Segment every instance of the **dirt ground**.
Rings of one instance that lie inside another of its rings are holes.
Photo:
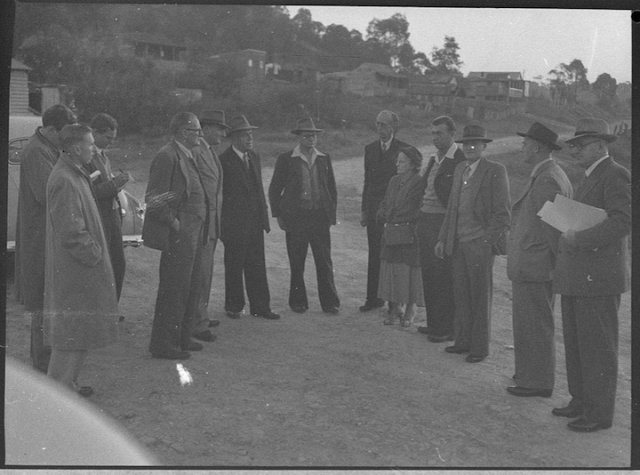
[[[363,164],[361,156],[333,163],[339,185],[339,224],[331,229],[336,282],[342,301],[341,314],[332,317],[321,312],[317,296],[313,262],[309,256],[306,275],[311,309],[304,315],[294,314],[287,306],[289,271],[283,233],[272,219],[272,232],[265,237],[268,272],[273,309],[283,315],[279,322],[246,317],[234,321],[223,315],[224,284],[221,243],[217,251],[211,309],[221,323],[217,330],[218,339],[183,363],[193,377],[193,384],[181,386],[175,362],[152,359],[147,351],[157,284],[159,252],[145,248],[126,249],[127,272],[120,310],[126,315],[117,344],[91,354],[81,382],[97,389],[91,401],[102,411],[114,417],[165,464],[175,466],[430,467],[626,467],[630,464],[631,342],[629,293],[623,295],[620,313],[620,359],[616,413],[613,428],[591,434],[577,434],[566,429],[567,419],[551,416],[551,409],[569,402],[558,305],[556,314],[557,382],[552,398],[516,398],[504,392],[514,371],[511,314],[511,287],[506,275],[504,256],[495,262],[491,355],[479,364],[467,364],[461,356],[444,353],[445,343],[433,344],[414,328],[385,327],[380,312],[360,313],[366,282],[366,235],[358,223]],[[28,363],[29,324],[8,288],[7,308],[7,354]],[[492,144],[492,149],[502,152],[518,148],[520,140],[516,137]],[[144,182],[134,183],[136,196],[143,196]],[[264,168],[264,181],[268,185],[273,169]],[[426,318],[421,308],[417,323]]]

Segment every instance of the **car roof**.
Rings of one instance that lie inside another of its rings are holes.
[[[9,139],[10,141],[17,138],[28,137],[34,134],[36,129],[42,125],[42,119],[40,116],[30,115],[11,115],[9,122]]]

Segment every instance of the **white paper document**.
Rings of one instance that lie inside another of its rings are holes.
[[[557,194],[553,202],[547,201],[537,214],[542,220],[562,232],[572,229],[575,231],[579,231],[590,228],[606,219],[607,215],[603,209],[581,203]]]

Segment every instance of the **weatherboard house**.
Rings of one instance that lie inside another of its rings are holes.
[[[470,72],[466,78],[466,82],[468,86],[467,93],[467,97],[493,101],[502,101],[523,100],[529,96],[529,81],[525,81],[520,72]]]
[[[353,70],[329,73],[323,75],[323,80],[330,84],[337,90],[344,93],[348,93],[366,97],[376,97],[389,96],[400,97],[406,95],[409,81],[407,76],[403,74],[397,73],[388,65],[373,63],[363,63]]]

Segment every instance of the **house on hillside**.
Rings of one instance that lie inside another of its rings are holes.
[[[29,107],[29,95],[28,72],[32,69],[17,60],[12,58],[11,61],[10,83],[9,96],[9,115],[33,115]]]
[[[503,101],[508,102],[513,100],[518,101],[529,97],[529,90],[530,82],[524,80],[521,72],[470,72],[466,78],[468,86],[467,97],[493,101]]]
[[[119,49],[119,53],[124,56],[134,56],[138,58],[151,60],[156,67],[161,70],[166,72],[179,73],[187,70],[186,60],[186,46],[178,42],[170,40],[163,35],[137,32],[131,32],[129,33],[123,33],[120,38],[121,41]]]
[[[245,50],[232,51],[213,55],[208,58],[208,66],[213,70],[221,68],[230,70],[240,80],[246,83],[259,83],[265,80],[266,76],[266,64],[267,54],[265,51],[254,49],[243,49]]]
[[[376,97],[389,96],[400,97],[406,95],[409,82],[408,77],[403,74],[397,73],[388,65],[373,63],[363,63],[352,71],[347,71],[328,73],[323,75],[323,79],[336,90],[344,93],[348,93],[366,97]]]
[[[426,104],[436,105],[449,104],[453,98],[461,92],[459,81],[457,75],[449,74],[435,73],[437,74],[417,75],[412,75],[408,77],[408,84],[407,95],[415,102],[426,106]]]
[[[332,64],[333,55],[304,41],[299,40],[292,43],[288,48],[286,52],[276,52],[271,56],[271,60],[267,65],[267,71],[266,75],[268,79],[282,80],[293,83],[315,83],[320,80],[321,74],[332,70]]]

